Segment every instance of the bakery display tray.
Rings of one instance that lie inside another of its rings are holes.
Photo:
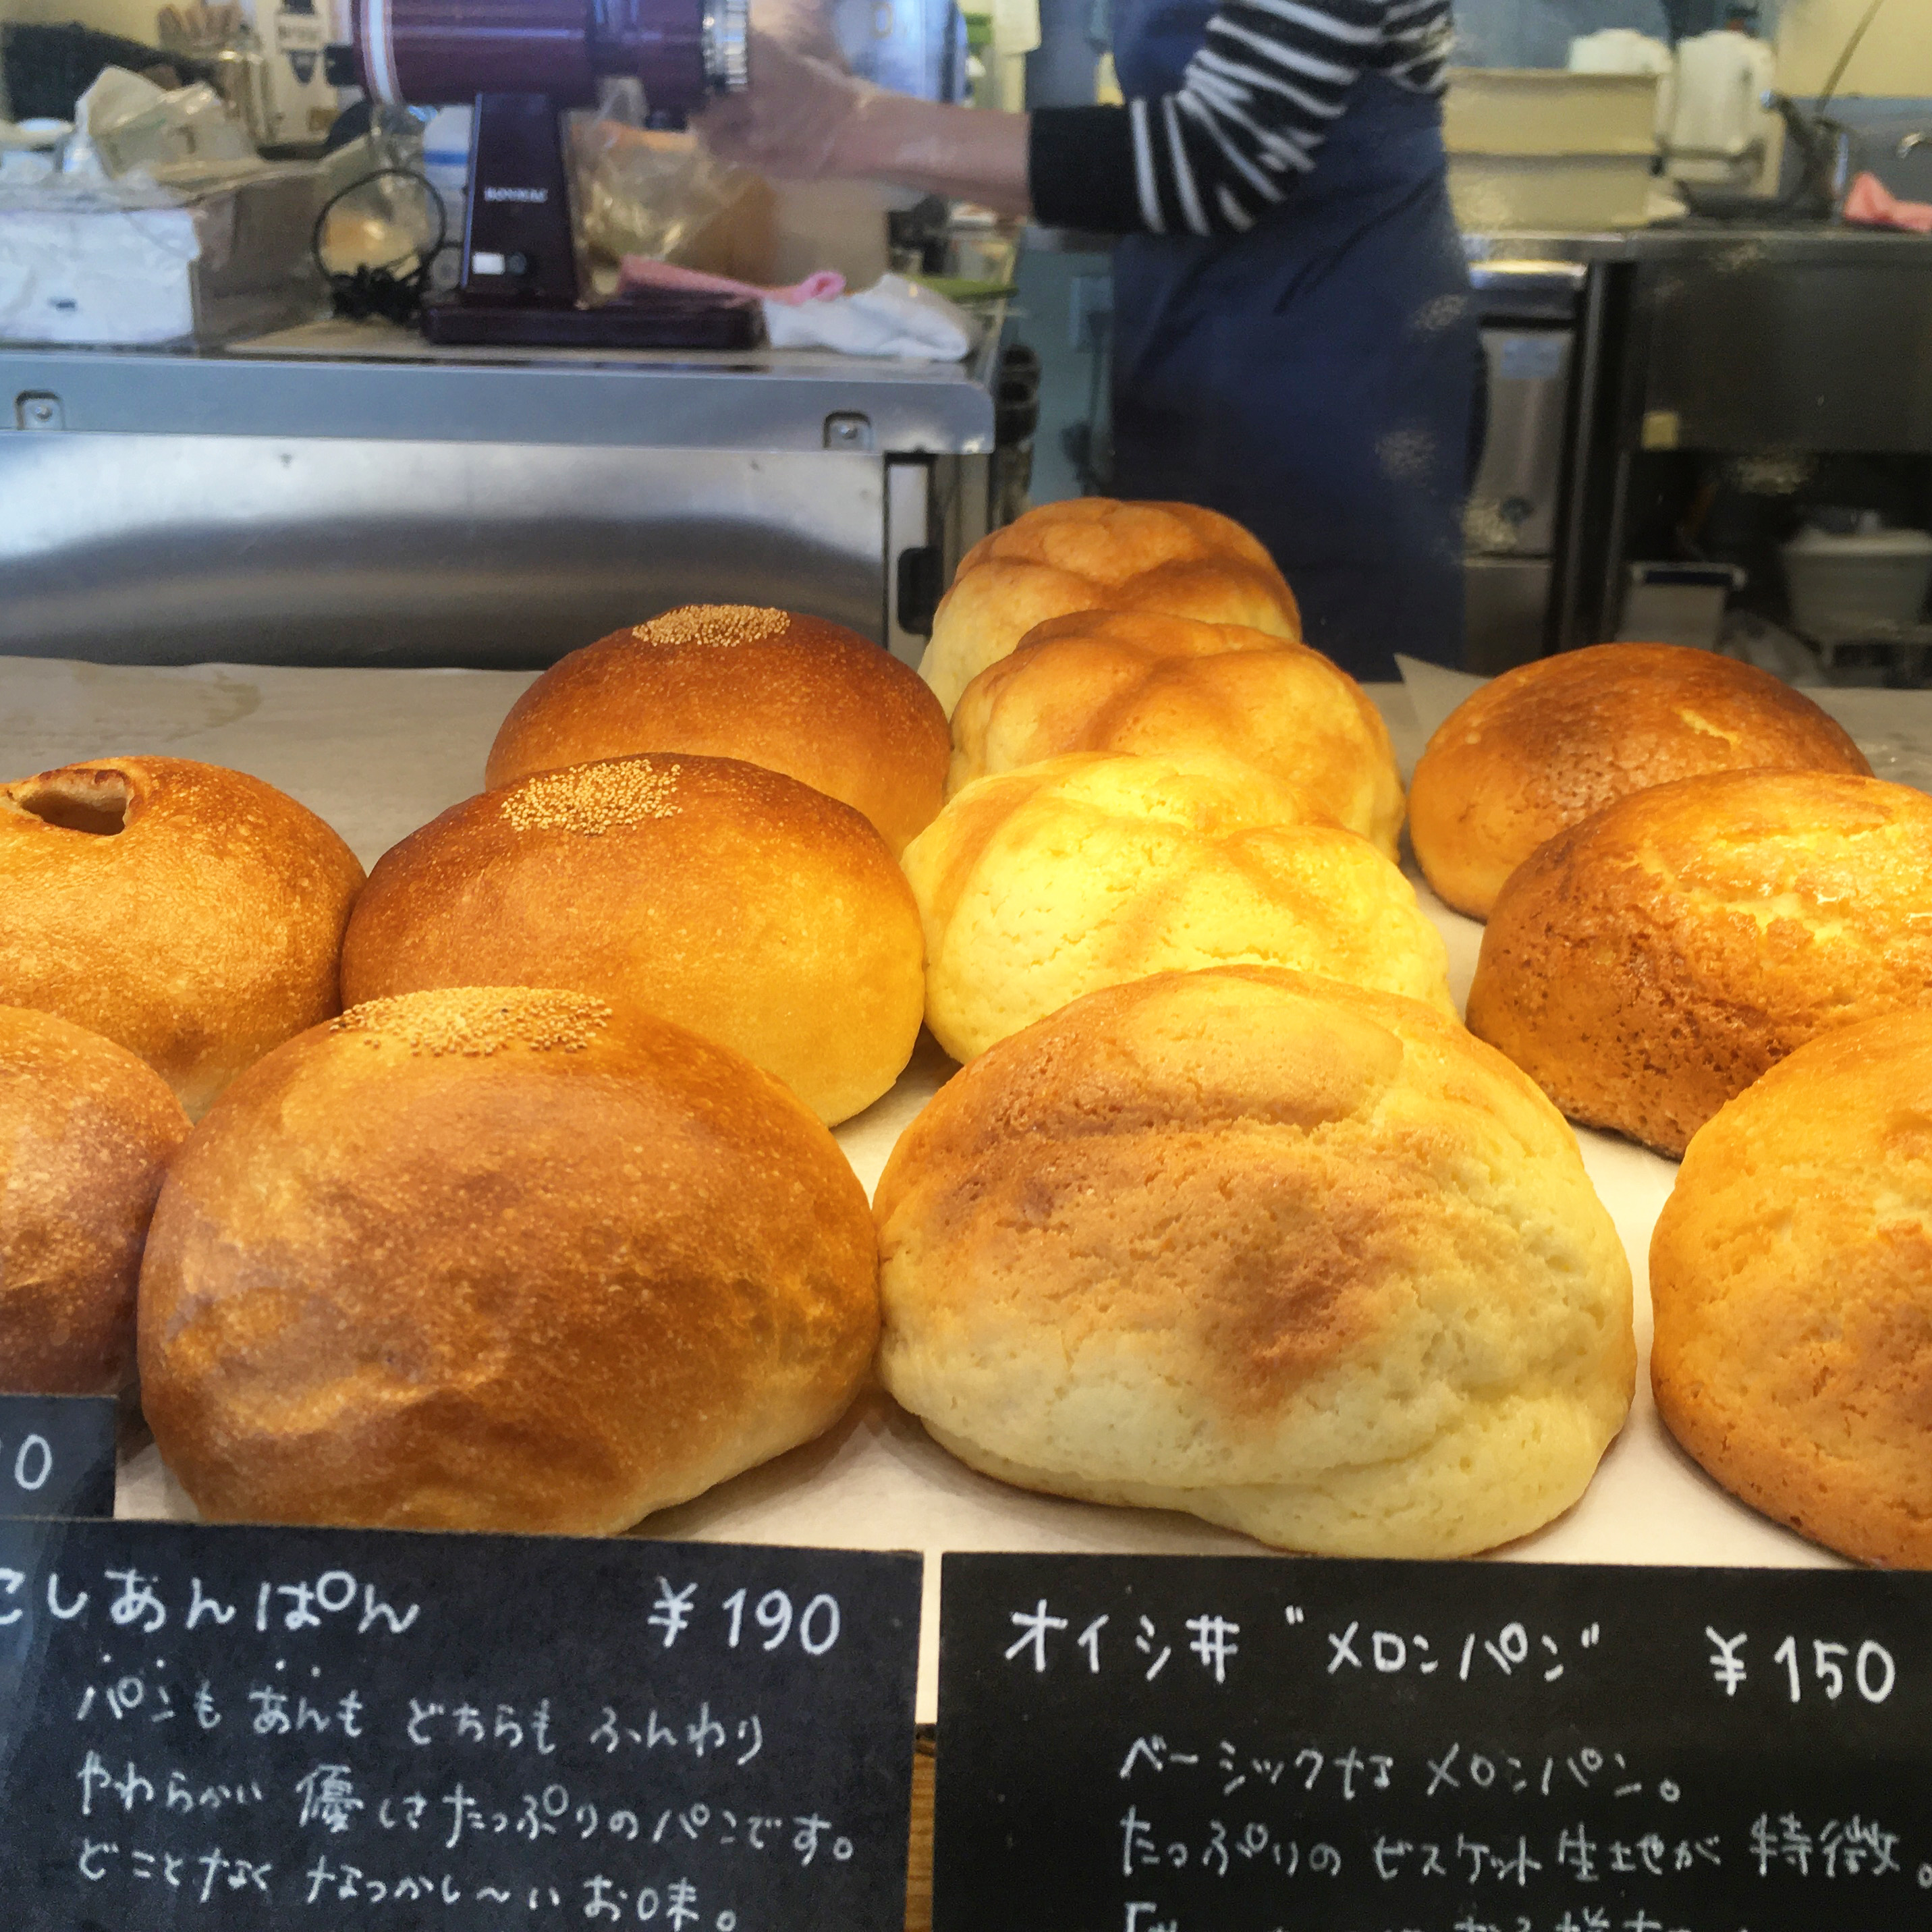
[[[325,818],[370,866],[390,844],[480,787],[485,754],[503,715],[533,674],[489,671],[100,666],[59,660],[0,658],[0,747],[10,778],[102,754],[158,752],[230,765],[278,785]],[[1175,1514],[1108,1508],[1020,1492],[974,1474],[930,1442],[916,1421],[874,1391],[826,1436],[650,1520],[640,1534],[701,1540],[923,1550],[1011,1550],[1272,1555],[1246,1538]],[[1815,1567],[1840,1561],[1737,1503],[1676,1448],[1648,1396],[1647,1255],[1652,1224],[1675,1180],[1676,1165],[1611,1136],[1580,1133],[1585,1163],[1624,1240],[1635,1275],[1640,1370],[1634,1412],[1582,1501],[1544,1531],[1496,1553],[1501,1560]],[[1920,783],[1932,776],[1932,692],[1829,691],[1813,693],[1853,733],[1880,777]],[[869,1191],[898,1135],[952,1068],[924,1037],[896,1088],[836,1136]],[[1406,777],[1430,730],[1479,680],[1416,666],[1406,683],[1368,688],[1388,720]],[[194,1511],[148,1445],[123,1461],[118,1508],[122,1516],[189,1518]],[[1482,928],[1438,902],[1410,866],[1421,902],[1446,936],[1459,1005],[1474,970]],[[938,1564],[927,1565],[920,1691],[921,1720],[935,1716]]]

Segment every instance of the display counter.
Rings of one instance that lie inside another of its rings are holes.
[[[61,661],[8,660],[0,753],[15,773],[127,749],[158,751],[236,766],[284,789],[334,825],[364,862],[481,784],[484,754],[503,714],[528,680],[522,674],[486,671],[104,667]],[[1023,1492],[976,1474],[949,1455],[883,1394],[872,1394],[825,1438],[649,1520],[639,1534],[700,1540],[919,1550],[928,1555],[919,1714],[934,1717],[939,1553],[960,1550],[1218,1553],[1266,1558],[1261,1545],[1176,1514],[1102,1508]],[[1675,1165],[1615,1136],[1580,1132],[1585,1164],[1620,1233],[1635,1273],[1640,1364],[1635,1408],[1582,1502],[1550,1527],[1498,1553],[1508,1561],[1808,1567],[1838,1560],[1736,1502],[1678,1449],[1657,1418],[1641,1357],[1649,1334],[1645,1264],[1652,1223],[1673,1184]],[[1932,694],[1862,691],[1818,694],[1859,742],[1879,776],[1924,785],[1932,781]],[[869,1190],[900,1132],[953,1070],[925,1038],[895,1090],[836,1136]],[[1407,773],[1431,730],[1474,680],[1418,665],[1407,686],[1371,686]],[[192,1510],[148,1447],[124,1467],[119,1504],[122,1514],[184,1518]],[[1449,943],[1451,987],[1460,1004],[1474,966],[1482,928],[1443,907],[1411,867],[1420,899]]]

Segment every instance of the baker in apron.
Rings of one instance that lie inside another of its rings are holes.
[[[1447,38],[1446,0],[1248,0],[1218,10],[1211,0],[1114,0],[1115,68],[1132,109],[1046,109],[1030,117],[950,107],[872,89],[827,62],[754,34],[750,88],[704,117],[705,136],[725,154],[782,176],[851,174],[902,182],[1071,226],[1090,205],[1109,210],[1124,233],[1114,254],[1114,490],[1123,496],[1191,501],[1231,514],[1262,538],[1298,595],[1308,640],[1360,678],[1392,677],[1395,652],[1454,664],[1462,648],[1462,505],[1469,473],[1479,345],[1466,272],[1448,198],[1439,102],[1432,89]],[[1245,147],[1240,104],[1330,68],[1331,52],[1348,61],[1346,87],[1330,80],[1318,122],[1298,108],[1274,148]],[[1174,104],[1183,88],[1226,88],[1198,58],[1205,44],[1221,50],[1220,68],[1254,73],[1208,140]],[[1114,190],[1065,179],[1098,169],[1120,178]]]

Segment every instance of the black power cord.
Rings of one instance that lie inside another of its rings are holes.
[[[440,193],[423,173],[399,165],[374,169],[330,195],[319,210],[311,230],[310,253],[330,287],[334,315],[352,320],[377,317],[405,326],[412,326],[419,314],[432,265],[448,243],[447,212]],[[434,238],[427,249],[413,249],[386,264],[358,266],[352,272],[331,270],[322,254],[322,234],[328,216],[340,202],[377,180],[394,177],[416,183],[436,214]]]

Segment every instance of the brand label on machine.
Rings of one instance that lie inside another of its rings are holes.
[[[944,1558],[934,1926],[942,1932],[1796,1932],[1928,1923],[1932,1905],[1932,1576],[1830,1572],[1220,1558],[958,1556]]]
[[[664,1932],[793,1932],[806,1925],[896,1932],[903,1924],[920,1564],[916,1556],[665,1543],[118,1523],[0,1523],[1,1877],[12,1928],[333,1928],[362,1924],[476,1928],[657,1925]]]
[[[116,1402],[112,1397],[0,1394],[0,1517],[112,1516],[115,1505]]]
[[[490,184],[484,188],[483,198],[487,202],[503,202],[542,205],[548,202],[548,191],[544,188]]]

